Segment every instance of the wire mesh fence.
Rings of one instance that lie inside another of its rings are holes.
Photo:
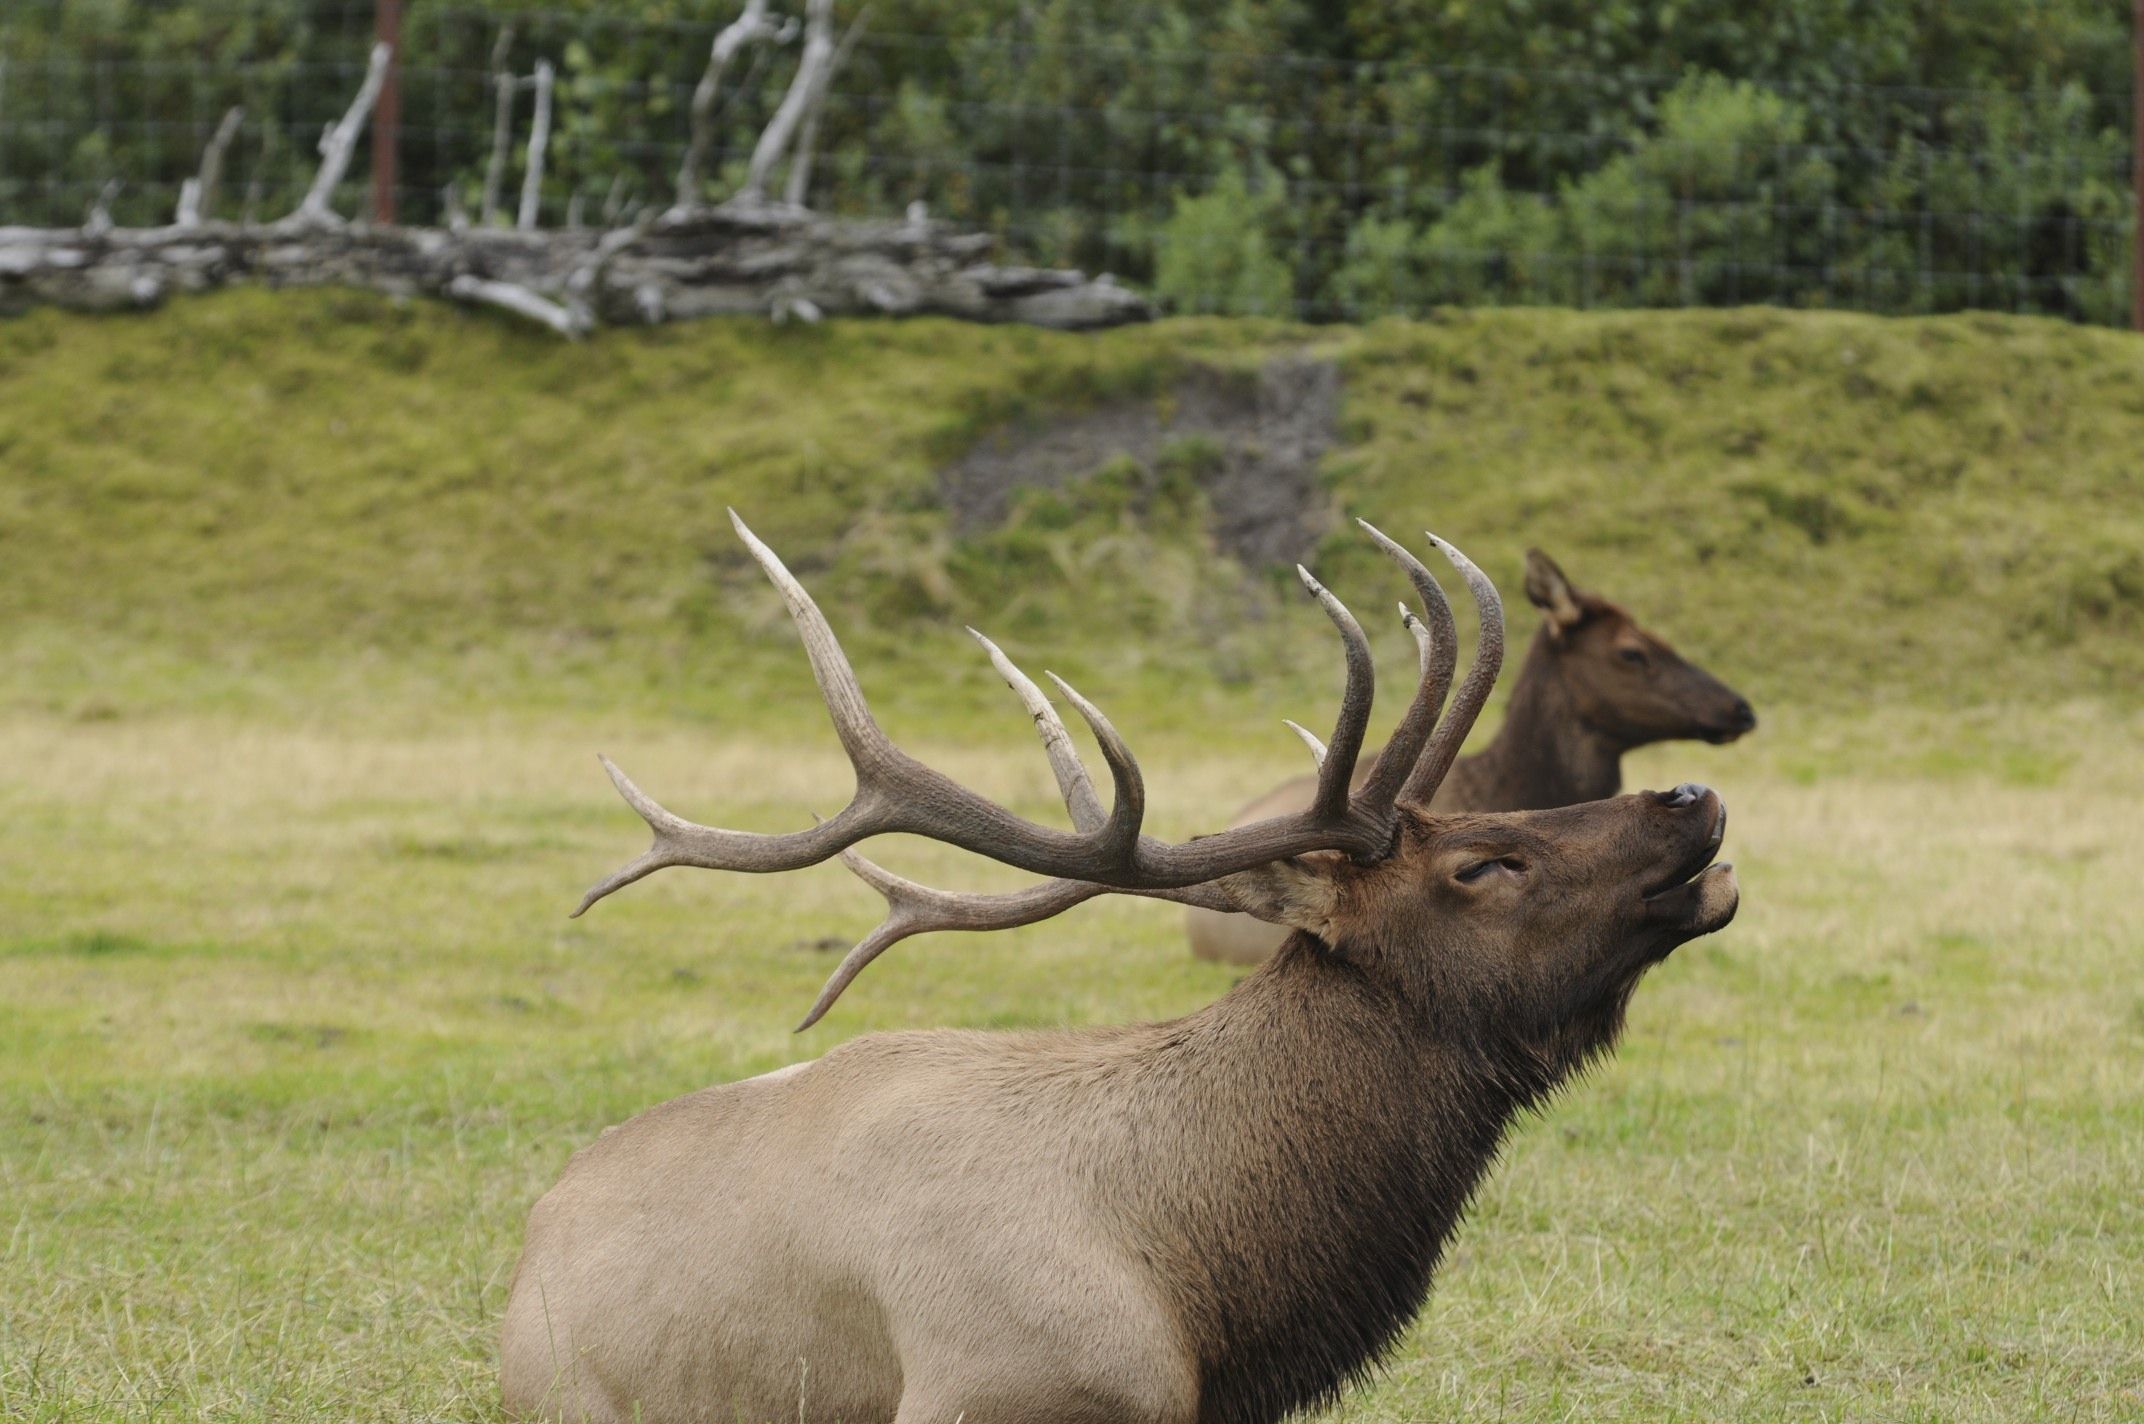
[[[2115,323],[2127,314],[2132,213],[2127,96],[2051,81],[2004,91],[1778,83],[1729,74],[1362,63],[1239,49],[1189,30],[1127,38],[1061,27],[1031,33],[1012,21],[937,33],[903,32],[865,14],[832,84],[808,200],[833,213],[898,214],[920,201],[933,215],[999,234],[1009,258],[1103,270],[1148,288],[1173,309],[1355,320],[1452,304],[1540,302],[1589,307],[1770,303],[1896,312],[1990,308]],[[205,0],[99,5],[13,0],[0,16],[0,224],[73,225],[101,199],[119,224],[165,222],[224,113],[243,108],[218,215],[274,217],[292,208],[315,168],[317,139],[357,89],[374,29],[373,1]],[[481,206],[499,135],[498,75],[508,74],[508,187],[519,190],[537,60],[556,65],[555,120],[536,210],[543,225],[603,223],[675,201],[693,91],[729,5],[669,21],[411,0],[401,43],[397,210],[401,222],[429,224]],[[795,66],[795,46],[760,46],[727,80],[698,199],[717,200],[734,184]],[[345,213],[365,206],[361,163],[340,199]]]

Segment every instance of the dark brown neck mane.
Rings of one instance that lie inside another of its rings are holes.
[[[1603,799],[1617,794],[1621,787],[1620,759],[1630,746],[1582,723],[1559,673],[1555,651],[1545,628],[1534,637],[1511,692],[1500,730],[1483,751],[1458,760],[1436,797],[1435,809],[1521,810],[1550,808]]]
[[[1553,1088],[1563,1074],[1467,1037],[1305,934],[1297,932],[1274,958],[1217,1002],[1181,1021],[1156,1027],[1136,1070],[1146,1077],[1124,1139],[1143,1160],[1115,1181],[1133,1180],[1144,1234],[1134,1248],[1164,1263],[1155,1278],[1171,1283],[1201,1366],[1202,1424],[1267,1424],[1303,1408],[1331,1403],[1345,1386],[1366,1374],[1421,1309],[1438,1259],[1515,1114]]]

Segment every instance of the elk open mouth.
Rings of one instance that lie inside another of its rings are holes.
[[[1693,851],[1661,880],[1643,892],[1643,900],[1650,907],[1690,890],[1706,877],[1724,842],[1726,815],[1724,803],[1714,798],[1714,816],[1705,838]],[[1723,865],[1718,869],[1731,875],[1732,867]]]
[[[1722,806],[1705,841],[1669,875],[1642,897],[1646,917],[1668,923],[1677,942],[1718,931],[1732,920],[1739,905],[1739,889],[1732,864],[1714,861],[1724,840],[1725,812]]]
[[[1739,907],[1739,886],[1731,863],[1709,864],[1689,879],[1648,896],[1643,903],[1647,918],[1659,922],[1672,938],[1671,945],[1722,930],[1734,917]]]

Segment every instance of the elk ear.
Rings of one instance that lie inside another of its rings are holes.
[[[1546,613],[1551,634],[1558,637],[1584,620],[1584,615],[1577,592],[1559,566],[1538,548],[1531,548],[1526,556],[1525,591],[1530,601]]]
[[[1266,922],[1307,931],[1329,941],[1336,896],[1334,873],[1347,858],[1335,852],[1315,852],[1266,863],[1226,877],[1222,882],[1241,911]]]

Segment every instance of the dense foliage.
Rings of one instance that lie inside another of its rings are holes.
[[[1713,0],[1321,3],[1248,0],[876,0],[837,86],[813,201],[842,209],[897,212],[911,201],[1002,233],[1016,255],[1110,270],[1151,285],[1178,309],[1364,316],[1457,300],[1632,305],[1765,302],[1903,311],[1988,306],[2113,321],[2127,304],[2128,8],[2114,0],[1885,4]],[[372,21],[370,0],[23,0],[0,18],[0,221],[75,221],[110,178],[120,221],[159,219],[224,107],[243,102],[250,115],[226,206],[274,211],[303,179],[313,138],[354,87]],[[557,62],[562,82],[545,202],[549,222],[670,198],[691,87],[732,0],[560,0],[448,4],[409,0],[402,152],[405,217],[437,219],[447,187],[474,209],[491,145],[491,53],[508,25],[511,68]],[[792,45],[733,75],[708,196],[730,184],[794,64]]]

